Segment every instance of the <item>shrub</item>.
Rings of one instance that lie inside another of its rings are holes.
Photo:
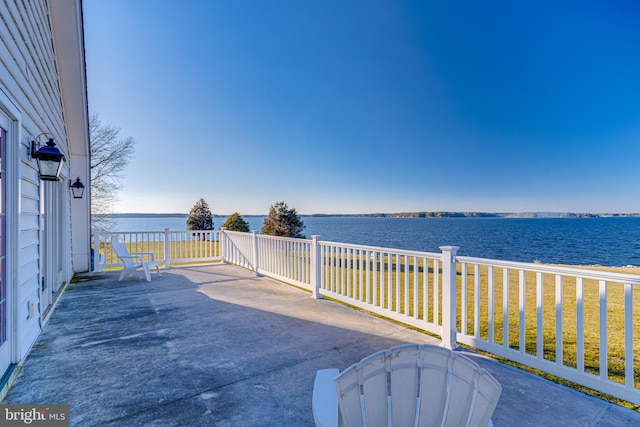
[[[248,221],[247,223],[237,211],[229,216],[225,222],[222,226],[228,230],[232,231],[245,232],[250,232]]]

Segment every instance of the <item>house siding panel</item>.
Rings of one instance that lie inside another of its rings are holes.
[[[5,2],[7,11],[6,20],[11,36],[7,47],[12,53],[18,64],[25,64],[19,69],[15,66],[12,74],[20,90],[13,94],[21,104],[30,106],[26,109],[27,115],[34,123],[48,125],[47,131],[52,133],[61,141],[64,134],[64,125],[61,104],[61,96],[57,82],[57,73],[53,67],[55,64],[51,55],[48,64],[43,56],[43,51],[38,49],[38,45],[44,47],[44,53],[48,49],[52,49],[51,44],[52,35],[49,28],[35,28],[32,22],[34,15],[40,11],[46,10],[46,3],[42,1],[35,1],[24,3]]]
[[[14,142],[19,144],[13,152],[17,159],[9,173],[17,177],[12,188],[7,189],[6,195],[14,200],[18,217],[11,222],[18,244],[10,250],[11,261],[15,268],[10,284],[13,296],[12,312],[15,323],[14,349],[12,358],[16,362],[23,360],[41,330],[41,316],[45,308],[41,306],[40,283],[44,273],[40,271],[42,247],[41,216],[41,182],[38,175],[36,161],[29,156],[30,142],[43,133],[51,134],[61,152],[70,160],[68,125],[65,121],[64,105],[82,104],[86,110],[86,83],[79,79],[66,79],[67,87],[81,87],[80,96],[72,100],[63,97],[58,51],[56,53],[55,30],[74,31],[81,48],[79,56],[64,59],[84,69],[81,5],[80,0],[65,0],[59,3],[43,0],[18,1],[10,0],[0,0],[0,90],[4,97],[4,103],[11,103],[11,111],[16,111],[19,117],[13,117],[19,124],[14,131]],[[68,160],[63,169],[59,190],[51,193],[57,195],[62,194],[62,207],[58,213],[62,218],[62,282],[71,280],[73,273],[71,231],[72,207],[67,183],[70,176],[70,166]],[[38,315],[29,317],[29,306],[35,303],[39,309]],[[88,125],[87,114],[74,118],[78,123]],[[78,142],[80,148],[86,144],[88,152],[88,130],[85,137]],[[53,12],[55,8],[57,24],[53,24]],[[54,289],[63,283],[53,283]],[[88,210],[82,214],[89,215]]]

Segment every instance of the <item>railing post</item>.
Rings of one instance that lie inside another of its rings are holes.
[[[459,247],[455,246],[441,246],[442,256],[442,327],[441,338],[443,347],[453,349],[457,347],[456,310],[456,285],[457,281],[456,270],[456,254]]]
[[[260,275],[258,271],[259,269],[259,257],[257,239],[257,233],[256,229],[251,231],[252,235],[252,248],[253,264],[254,274],[256,277],[260,277]]]
[[[94,239],[93,268],[93,272],[99,272],[103,271],[102,264],[100,258],[100,239],[101,229],[94,229]],[[105,257],[106,255],[106,245],[105,247]]]
[[[166,227],[163,229],[164,233],[164,264],[165,268],[169,268],[170,267],[171,257],[171,249],[170,234],[169,229],[170,228]]]
[[[321,285],[321,267],[322,263],[321,254],[320,248],[318,243],[319,235],[312,235],[311,238],[312,238],[310,258],[311,265],[310,266],[310,276],[312,288],[312,298],[317,299],[321,299],[320,291]]]
[[[226,254],[226,247],[227,243],[226,241],[227,237],[225,232],[226,228],[221,226],[219,234],[220,236],[220,240],[219,245],[221,253],[221,262],[223,263],[227,263]]]

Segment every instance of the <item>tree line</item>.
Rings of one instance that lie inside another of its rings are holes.
[[[297,238],[305,238],[303,231],[305,226],[295,208],[291,208],[283,201],[276,203],[270,207],[267,217],[264,219],[261,233],[266,235]],[[192,208],[186,221],[188,230],[214,230],[213,215],[208,204],[202,197]],[[249,232],[249,225],[237,211],[230,215],[222,226],[225,230],[244,232]]]

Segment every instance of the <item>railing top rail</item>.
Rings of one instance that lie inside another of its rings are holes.
[[[435,258],[439,259],[442,258],[442,253],[436,253],[406,250],[382,247],[362,245],[357,245],[337,242],[325,241],[319,241],[318,243],[321,245],[327,245],[344,248],[348,248],[361,250],[365,250],[375,252],[393,253],[395,254],[413,256],[427,258]]]
[[[277,236],[273,236],[262,234],[257,234],[257,237],[264,239],[277,240],[292,241],[304,243],[310,243],[313,241],[312,240],[300,238],[296,238]],[[242,234],[246,234],[248,233],[243,233],[237,232],[235,233]],[[228,234],[230,232],[224,231]]]
[[[100,235],[119,234],[144,234],[163,233],[167,232],[172,233],[208,233],[219,232],[219,230],[156,230],[134,231],[120,230],[114,231],[104,230],[100,230]]]
[[[241,235],[250,236],[253,234],[250,232],[243,232],[228,230],[224,230],[225,235],[226,234],[235,235]]]
[[[622,273],[593,270],[585,268],[568,267],[555,265],[519,262],[480,258],[464,256],[456,256],[456,261],[465,263],[507,268],[562,275],[567,276],[576,276],[589,279],[601,280],[632,284],[640,284],[640,276]]]
[[[218,232],[218,230],[167,230],[162,232],[162,233],[177,234],[193,234],[191,235],[200,234],[213,234]]]
[[[121,234],[147,234],[160,233],[164,233],[164,231],[163,230],[153,231],[154,230],[146,231],[134,231],[120,230],[114,231],[100,230],[100,235]]]

